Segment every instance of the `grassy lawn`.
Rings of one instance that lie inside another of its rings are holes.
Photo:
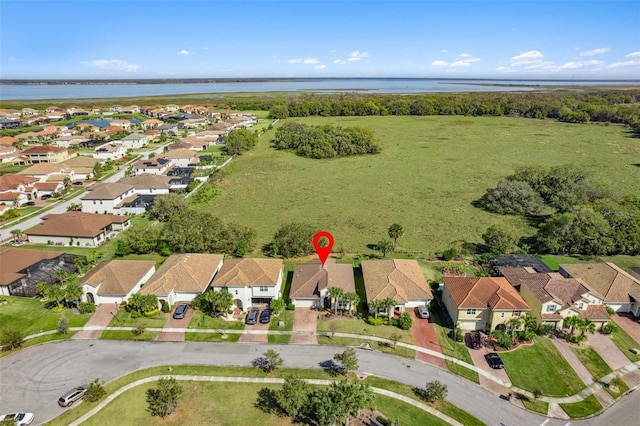
[[[226,321],[218,317],[214,318],[199,311],[195,311],[193,316],[189,324],[188,328],[194,329],[206,329],[239,330],[244,330],[245,326],[244,322],[240,321]]]
[[[88,314],[74,314],[69,308],[60,313],[56,313],[49,309],[45,309],[45,303],[36,298],[27,298],[7,296],[8,304],[0,304],[0,330],[13,328],[22,331],[25,336],[51,330],[55,330],[60,317],[65,316],[69,322],[69,327],[80,327],[84,325],[92,315]]]
[[[280,331],[291,331],[293,327],[294,319],[294,311],[285,310],[277,317],[272,317],[271,322],[269,326],[269,330]],[[292,336],[290,335],[268,335],[268,342],[271,343],[287,344]],[[284,321],[284,326],[280,327],[278,325],[279,321]]]
[[[549,403],[538,399],[536,400],[530,399],[525,396],[521,396],[521,400],[526,409],[542,414],[546,416],[548,412]]]
[[[393,347],[394,345],[367,339],[365,337],[361,338],[332,337],[326,336],[317,336],[318,342],[320,344],[339,346],[359,346],[364,343],[368,343],[372,349],[413,359],[415,358],[415,350],[399,346]]]
[[[559,404],[562,409],[572,418],[580,418],[588,416],[596,413],[602,409],[603,407],[594,395],[591,395],[580,402],[563,404]]]
[[[379,395],[375,395],[375,407],[384,414],[389,419],[393,421],[397,419],[402,426],[424,426],[426,425],[433,426],[447,425],[450,424],[418,408],[387,396]]]
[[[232,343],[237,342],[240,338],[242,334],[226,334],[226,336],[220,333],[203,333],[185,332],[185,341],[195,341],[218,342],[228,342]]]
[[[488,213],[470,204],[481,197],[487,188],[495,187],[499,179],[511,174],[517,166],[528,164],[560,165],[570,162],[581,164],[616,194],[640,192],[640,180],[636,179],[637,168],[629,161],[619,159],[637,157],[637,143],[620,126],[594,126],[505,117],[415,116],[388,117],[327,117],[289,118],[276,123],[275,129],[285,122],[300,122],[312,125],[362,126],[373,131],[382,153],[375,155],[318,160],[303,158],[289,152],[277,151],[269,146],[276,130],[265,131],[255,149],[239,157],[225,168],[218,183],[219,195],[209,204],[198,207],[209,210],[214,202],[217,215],[257,229],[257,248],[268,242],[281,224],[303,219],[313,225],[331,231],[335,239],[334,250],[355,253],[370,253],[367,244],[376,243],[386,232],[390,223],[401,223],[406,231],[398,241],[398,251],[432,254],[443,251],[454,241],[480,242],[482,234],[490,225],[507,222],[525,236],[535,232],[524,220]],[[287,200],[285,209],[281,200]]]
[[[634,348],[640,348],[640,344],[637,342],[627,333],[622,328],[618,327],[618,329],[610,335],[613,342],[632,362],[640,361],[640,356],[634,354],[629,351],[629,349]]]
[[[613,256],[582,257],[578,256],[544,255],[541,256],[541,260],[552,270],[557,271],[559,264],[572,263],[603,262],[610,262],[625,270],[632,266],[636,266],[640,265],[640,256],[617,255]]]
[[[141,323],[145,324],[147,328],[159,328],[163,327],[166,322],[168,318],[163,316],[158,315],[151,317],[145,317],[133,318],[130,313],[123,308],[120,308],[116,315],[111,321],[108,326],[111,327],[134,327]]]
[[[576,355],[591,374],[593,378],[597,380],[613,371],[609,366],[594,349],[590,347],[583,349],[579,349],[572,346],[571,349]]]
[[[605,386],[605,390],[615,399],[616,399],[623,395],[630,389],[628,385],[621,379],[616,393],[611,387],[607,386]]]
[[[159,333],[158,331],[146,331],[142,334],[137,336],[128,330],[104,330],[100,339],[124,340],[145,341],[150,341],[154,339]]]
[[[500,354],[510,379],[515,386],[530,391],[537,387],[541,389],[543,394],[547,396],[561,396],[572,395],[582,390],[585,386],[567,362],[548,338],[536,337],[535,344],[528,346],[523,346],[513,351]]]
[[[327,332],[331,332],[331,324],[335,324],[335,332],[374,336],[389,339],[393,333],[401,336],[400,342],[411,344],[413,343],[410,330],[403,330],[399,327],[383,325],[377,326],[370,325],[363,320],[354,318],[348,318],[336,316],[327,319],[323,316],[318,320],[317,327],[317,331]]]

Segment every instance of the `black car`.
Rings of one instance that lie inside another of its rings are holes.
[[[175,319],[184,319],[185,316],[188,309],[189,305],[185,303],[180,303],[182,304],[179,304],[174,312],[173,317]]]
[[[245,323],[249,325],[253,325],[257,323],[259,315],[259,309],[254,307],[249,310],[245,320]]]
[[[476,331],[475,331],[470,334],[470,339],[471,347],[474,349],[479,349],[483,347],[482,338],[480,332]]]
[[[27,206],[35,206],[36,203],[33,201],[29,201],[24,204]]]
[[[78,186],[82,186],[83,184],[83,182],[81,181],[77,181],[73,182],[73,185]]]
[[[260,323],[266,324],[270,322],[271,315],[271,311],[268,309],[266,309],[261,313],[260,318]]]
[[[491,368],[496,369],[503,369],[504,365],[501,359],[498,354],[497,354],[493,352],[486,355],[485,356],[488,363]]]
[[[45,194],[41,196],[41,200],[46,200],[52,197],[50,196],[52,195],[47,194]]]

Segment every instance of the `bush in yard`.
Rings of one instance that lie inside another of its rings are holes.
[[[2,350],[9,351],[21,347],[23,343],[24,339],[24,335],[20,330],[14,329],[6,329],[2,331],[2,335],[0,339],[0,345],[2,346]]]
[[[445,261],[449,261],[453,259],[458,257],[458,252],[456,248],[452,248],[445,250],[442,254],[442,259]]]
[[[376,318],[372,316],[369,316],[367,321],[368,321],[369,324],[372,325],[376,326],[383,325],[384,321],[384,317],[383,319],[382,317]]]
[[[146,329],[146,324],[142,322],[140,323],[139,323],[132,329],[132,333],[136,336],[140,336],[145,333]]]
[[[618,326],[615,323],[611,322],[607,322],[602,328],[602,333],[607,335],[612,333],[618,330]]]
[[[287,310],[291,310],[291,311],[295,310],[295,304],[291,302],[289,302],[286,307]]]
[[[66,335],[68,333],[69,329],[69,323],[66,317],[64,316],[63,316],[59,318],[57,326],[57,332],[60,334]]]
[[[96,402],[103,398],[106,394],[106,390],[105,390],[103,385],[97,377],[95,380],[90,383],[87,389],[86,395],[86,399],[91,402]]]
[[[155,316],[159,313],[159,309],[157,308],[150,311],[145,312],[142,314],[146,317],[151,317]]]
[[[283,299],[277,298],[279,299],[272,299],[270,302],[270,307],[274,314],[278,315],[279,314],[285,309],[285,303]]]
[[[491,333],[493,337],[497,339],[497,341],[498,345],[506,349],[510,349],[513,345],[512,337],[507,333],[502,331],[496,330],[495,330]]]
[[[89,314],[94,313],[96,309],[96,305],[94,303],[88,302],[81,302],[79,305],[79,312],[82,314]]]
[[[163,313],[167,313],[171,312],[171,307],[169,303],[165,302],[162,306],[162,311]]]
[[[439,400],[443,400],[447,396],[448,390],[446,385],[436,380],[436,381],[427,382],[423,394],[423,398],[427,401],[432,403]]]
[[[412,324],[412,319],[410,315],[405,311],[400,314],[399,321],[399,326],[404,330],[408,330],[411,328]]]
[[[148,404],[147,410],[151,413],[152,416],[158,416],[163,418],[173,413],[176,409],[184,391],[182,386],[178,384],[177,380],[174,378],[169,378],[167,379],[159,379],[157,388],[148,389],[146,393],[146,400]]]

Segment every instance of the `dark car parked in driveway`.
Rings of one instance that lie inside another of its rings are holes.
[[[266,309],[261,313],[260,318],[260,323],[266,324],[270,322],[271,315],[271,311],[268,309]]]
[[[494,369],[500,369],[504,368],[504,365],[501,359],[497,353],[492,352],[486,355],[485,356],[486,359],[490,367]]]
[[[245,320],[245,323],[249,325],[253,325],[257,323],[259,315],[259,309],[255,307],[254,307],[249,310]]]
[[[189,307],[190,306],[186,303],[182,303],[177,306],[177,307],[174,312],[173,317],[175,319],[184,319],[184,318]]]

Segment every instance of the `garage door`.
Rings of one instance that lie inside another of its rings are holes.
[[[477,320],[479,321],[473,320],[475,321],[460,321],[460,328],[463,330],[484,330],[485,328],[485,321],[483,320]]]

